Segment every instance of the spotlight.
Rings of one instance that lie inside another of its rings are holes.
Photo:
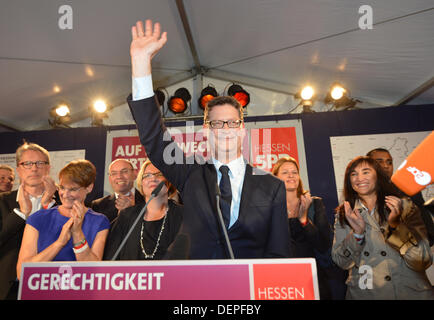
[[[246,91],[239,85],[235,84],[234,84],[229,87],[227,92],[229,96],[233,96],[241,104],[243,108],[246,108],[250,101],[250,94]]]
[[[162,107],[164,105],[165,99],[165,95],[163,91],[159,88],[157,88],[154,92],[156,100],[159,106]]]
[[[315,91],[313,87],[309,85],[307,85],[303,87],[301,91],[296,93],[295,96],[296,99],[301,99],[300,103],[296,106],[302,105],[303,107],[303,111],[301,111],[305,113],[308,112],[315,112],[312,110],[314,95],[315,97]]]
[[[94,110],[98,113],[103,113],[107,111],[107,106],[104,100],[98,99],[100,100],[96,100],[93,105]]]
[[[215,88],[208,85],[208,86],[201,91],[201,94],[199,99],[198,100],[198,105],[204,110],[208,102],[214,98],[218,96],[217,92]]]
[[[344,88],[338,85],[337,85],[333,87],[331,91],[331,96],[334,100],[338,100],[341,99],[346,91]]]
[[[314,91],[313,87],[309,86],[305,86],[301,91],[300,95],[303,100],[311,100],[314,95],[315,91]]]
[[[59,117],[63,117],[67,116],[70,112],[70,111],[69,107],[65,104],[62,104],[55,108],[55,112]]]
[[[191,96],[189,92],[186,88],[180,88],[175,91],[175,95],[171,97],[168,102],[168,108],[174,113],[181,113],[185,112],[188,106],[188,102],[191,100]]]
[[[349,98],[348,95],[347,90],[340,85],[336,83],[331,89],[324,99],[324,103],[328,104],[332,104],[332,106],[329,110],[340,108],[344,108],[347,109],[355,107],[356,104],[362,101],[355,99]]]
[[[97,99],[99,100],[94,101],[92,108],[91,107],[92,120],[91,124],[95,126],[103,126],[103,119],[108,117],[107,112],[108,107],[105,101],[101,99]]]
[[[333,103],[338,101],[342,99],[346,96],[346,89],[341,86],[342,85],[336,84],[335,86],[334,84],[326,96],[324,100],[325,103]]]
[[[54,119],[50,120],[48,120],[49,123],[52,128],[56,128],[64,126],[65,127],[69,127],[66,123],[71,120],[70,119],[70,110],[67,104],[62,103],[57,106],[53,107],[50,111],[50,116]]]

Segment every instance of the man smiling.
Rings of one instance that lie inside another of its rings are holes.
[[[188,161],[185,156],[174,164],[170,164],[165,151],[170,148],[176,152],[177,147],[173,140],[167,139],[167,133],[154,97],[151,72],[151,60],[165,44],[167,40],[167,32],[161,34],[160,25],[147,20],[144,28],[140,20],[132,29],[132,40],[130,50],[132,66],[132,75],[133,93],[127,100],[138,128],[140,139],[151,161],[180,192],[184,205],[184,226],[183,233],[189,234],[191,246],[189,254],[191,259],[218,259],[231,257],[223,237],[222,228],[218,222],[216,193],[221,193],[220,206],[224,222],[235,258],[269,258],[290,257],[289,227],[287,223],[285,189],[282,181],[249,165],[242,155],[242,141],[245,134],[243,118],[243,110],[239,102],[231,97],[216,97],[208,103],[204,113],[204,130],[210,144],[211,160],[205,163],[196,157],[194,162]]]
[[[91,205],[91,207],[94,211],[105,214],[111,223],[117,218],[120,211],[127,208],[144,201],[143,197],[134,187],[134,183],[137,173],[130,161],[123,159],[117,159],[112,162],[109,167],[109,181],[114,193],[110,195],[94,200]]]

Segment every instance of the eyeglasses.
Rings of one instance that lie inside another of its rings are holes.
[[[153,177],[158,178],[163,177],[163,174],[160,172],[156,172],[158,173],[148,173],[143,175],[142,180],[147,179],[149,179]]]
[[[26,162],[22,162],[18,164],[22,166],[26,169],[30,169],[34,166],[32,165],[37,165],[35,166],[39,169],[40,168],[46,167],[44,166],[49,164],[49,162],[47,161],[34,161],[36,162],[28,161],[24,161]]]
[[[67,188],[63,187],[65,186],[59,185],[57,187],[58,191],[63,192],[69,191],[69,192],[73,193],[77,192],[84,187]]]
[[[220,120],[213,120],[205,122],[207,123],[214,129],[221,129],[223,128],[226,123],[228,127],[229,128],[239,128],[242,122],[242,120],[226,120],[228,121]]]
[[[134,169],[126,168],[124,169],[123,169],[119,171],[113,171],[108,173],[109,176],[114,177],[120,175],[126,175],[130,172],[128,171],[132,171]]]

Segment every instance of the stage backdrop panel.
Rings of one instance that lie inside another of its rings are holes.
[[[404,132],[388,134],[360,135],[330,137],[330,141],[333,159],[333,164],[336,184],[337,188],[337,195],[340,203],[342,200],[342,196],[345,168],[352,159],[360,155],[364,155],[371,150],[377,148],[388,149],[393,159],[394,172],[399,166],[418,145],[432,131],[423,131],[421,132]],[[423,192],[424,199],[429,199],[434,196],[434,184],[426,188]]]

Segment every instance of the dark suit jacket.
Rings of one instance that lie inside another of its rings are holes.
[[[180,148],[166,135],[163,140],[163,135],[166,129],[161,119],[159,110],[155,103],[154,97],[137,101],[132,101],[130,96],[127,100],[138,128],[141,142],[144,146],[151,161],[180,192],[184,205],[184,220],[182,233],[188,233],[191,241],[190,254],[190,259],[209,259],[228,258],[226,247],[218,220],[216,207],[217,175],[215,167],[212,163],[203,163],[202,159],[186,159]],[[289,232],[286,209],[286,196],[283,182],[272,176],[247,164],[242,193],[238,220],[228,231],[235,258],[243,258],[290,257],[289,238]],[[171,150],[175,154],[182,155],[181,164],[167,164],[164,160],[164,154]]]
[[[16,200],[17,194],[17,190],[9,192],[1,193],[0,196],[0,298],[1,300],[5,299],[17,276],[16,273],[16,266],[24,229],[26,222],[12,210],[20,207]],[[61,204],[57,193],[56,191],[55,198],[56,204]]]
[[[111,223],[117,218],[118,214],[118,210],[115,206],[115,194],[112,194],[92,201],[91,206],[92,210],[99,213],[106,215],[110,222]],[[135,205],[144,202],[144,198],[143,197],[137,189],[135,191]]]

